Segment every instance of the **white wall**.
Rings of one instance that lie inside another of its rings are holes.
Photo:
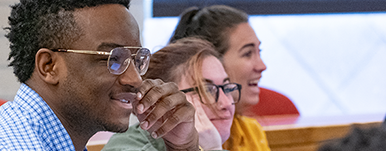
[[[262,86],[273,88],[289,96],[296,104],[303,115],[310,116],[333,114],[357,114],[386,112],[386,21],[386,13],[369,13],[365,14],[341,14],[307,15],[267,16],[258,16],[251,18],[251,23],[262,41],[262,56],[268,67],[267,71],[263,75],[261,82]]]
[[[10,7],[8,6],[17,2],[17,0],[2,0],[0,3],[0,28],[1,26],[0,33],[0,99],[13,100],[13,98],[20,85],[17,81],[17,79],[12,72],[13,72],[12,68],[8,67],[9,62],[7,61],[9,52],[10,52],[8,39],[3,36],[7,33],[1,28],[8,27],[8,21],[7,17],[8,17],[10,13]]]

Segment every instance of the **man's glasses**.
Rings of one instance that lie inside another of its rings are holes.
[[[107,63],[108,69],[111,73],[115,75],[119,75],[126,71],[126,70],[129,66],[131,60],[134,60],[133,64],[134,62],[135,67],[140,75],[144,75],[146,72],[148,68],[151,54],[149,49],[140,47],[134,47],[127,46],[123,47],[118,47],[113,49],[109,52],[100,51],[86,50],[81,50],[59,49],[51,49],[52,51],[63,52],[67,52],[78,53],[87,54],[108,55],[108,59]],[[131,49],[138,49],[136,54],[132,54],[130,50]]]
[[[218,102],[219,94],[219,88],[221,88],[226,96],[230,99],[234,101],[233,102],[232,104],[235,104],[239,102],[241,91],[241,85],[236,83],[227,83],[229,84],[220,85],[210,84],[206,84],[205,87],[206,91],[215,99],[211,100],[213,99],[206,100],[210,102],[203,102],[201,98],[201,102],[204,104],[214,104]],[[193,87],[195,88],[190,88],[182,90],[181,91],[185,93],[194,91],[198,92],[198,87]]]

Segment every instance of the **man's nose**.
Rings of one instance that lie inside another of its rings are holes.
[[[134,61],[130,61],[130,65],[129,66],[126,70],[126,71],[122,73],[119,77],[119,83],[122,85],[130,85],[136,88],[138,88],[142,83],[142,79],[135,67],[135,66],[133,62]]]

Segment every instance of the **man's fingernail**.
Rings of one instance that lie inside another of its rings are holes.
[[[139,91],[137,94],[137,98],[138,100],[142,99],[142,95]]]
[[[151,135],[153,138],[157,138],[158,137],[156,133],[154,132],[153,131]]]
[[[140,124],[143,130],[144,128],[146,130],[148,126],[148,122],[146,121],[142,121]]]
[[[139,104],[137,107],[137,111],[140,115],[141,113],[142,115],[144,108],[143,104]]]

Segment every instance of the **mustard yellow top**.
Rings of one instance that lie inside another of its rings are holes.
[[[251,118],[240,115],[235,115],[234,119],[232,124],[230,137],[223,145],[223,149],[229,150],[232,151],[270,151],[267,140],[266,135],[262,127],[257,121],[256,119]]]

